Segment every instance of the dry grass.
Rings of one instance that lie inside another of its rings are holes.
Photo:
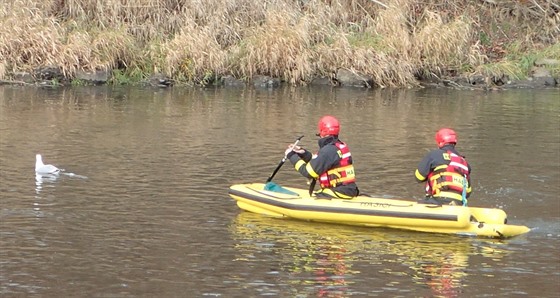
[[[293,84],[309,79],[313,72],[311,61],[310,33],[309,29],[312,25],[306,18],[298,18],[294,16],[287,15],[281,11],[270,11],[265,23],[262,26],[256,27],[249,31],[243,43],[238,47],[234,49],[234,59],[231,60],[231,69],[235,69],[238,76],[249,78],[257,74],[270,75],[268,76],[283,78]]]
[[[127,65],[126,61],[134,61],[134,41],[124,30],[114,29],[101,30],[97,28],[87,30],[88,27],[72,21],[61,23],[56,17],[45,15],[43,7],[30,5],[33,1],[18,0],[7,6],[1,11],[0,20],[0,54],[6,61],[9,71],[24,70],[30,71],[35,68],[43,66],[53,66],[60,67],[63,73],[68,76],[73,76],[77,70],[105,70],[115,68],[121,63]],[[17,8],[21,6],[26,6],[25,10]]]
[[[6,71],[6,65],[4,61],[0,60],[0,80],[4,79],[4,78]]]
[[[16,71],[30,71],[41,66],[58,66],[69,79],[79,70],[106,70],[118,68],[130,73],[162,72],[176,79],[204,84],[210,77],[232,74],[240,78],[249,78],[256,74],[277,77],[294,84],[305,84],[316,75],[329,75],[342,68],[373,77],[379,86],[413,86],[418,76],[471,72],[499,75],[516,75],[526,70],[524,53],[531,53],[531,57],[542,55],[557,56],[559,49],[550,46],[560,41],[560,5],[548,0],[503,1],[492,4],[483,1],[391,0],[372,1],[368,0],[182,0],[0,0],[0,78]],[[513,49],[511,44],[522,45]]]
[[[19,69],[28,70],[38,66],[51,65],[56,65],[57,61],[56,56],[60,51],[60,40],[65,38],[59,25],[53,17],[46,17],[42,15],[41,8],[33,5],[29,5],[29,1],[15,1],[2,6],[0,13],[0,49],[0,55],[7,64],[8,71],[14,71]]]
[[[399,1],[395,1],[389,8],[381,10],[371,33],[383,37],[383,44],[386,49],[385,51],[396,57],[406,60],[410,59],[410,51],[413,47],[413,43],[408,13],[411,9],[409,0],[403,0]]]
[[[468,53],[472,35],[470,23],[468,19],[464,19],[460,17],[448,23],[444,23],[441,16],[434,12],[426,11],[425,17],[413,33],[413,45],[410,51],[411,58],[414,64],[438,75],[444,73],[446,69],[457,69],[467,62]]]
[[[225,73],[225,68],[227,55],[220,47],[209,28],[198,26],[194,22],[185,23],[181,31],[171,40],[162,45],[164,59],[164,64],[160,66],[164,73],[170,76],[191,81],[199,82],[213,75]]]

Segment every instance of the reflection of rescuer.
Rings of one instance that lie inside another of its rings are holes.
[[[324,116],[319,121],[317,134],[320,138],[318,142],[319,150],[315,156],[309,151],[293,144],[290,145],[286,151],[286,156],[295,167],[300,174],[309,179],[318,180],[322,189],[317,194],[318,197],[333,197],[346,199],[350,199],[358,195],[359,191],[355,181],[356,178],[351,154],[347,145],[338,138],[340,127],[339,121],[334,116]]]
[[[416,180],[419,182],[426,182],[426,199],[420,202],[425,203],[445,204],[454,205],[462,204],[466,205],[467,199],[472,191],[471,187],[470,178],[471,168],[464,157],[458,153],[455,147],[457,140],[457,136],[454,130],[447,128],[442,128],[436,134],[435,138],[438,148],[430,152],[421,160],[415,173]]]
[[[316,282],[319,286],[317,289],[317,297],[347,297],[347,283],[345,279],[345,275],[347,272],[344,256],[347,253],[344,247],[333,246],[331,247],[320,247],[318,252],[315,271],[314,272],[316,276]]]
[[[465,269],[468,265],[468,257],[464,254],[451,254],[438,256],[442,259],[432,262],[422,264],[418,269],[419,279],[419,283],[427,284],[433,292],[434,297],[444,297],[448,298],[453,297],[457,297],[461,294],[462,280],[466,275]]]

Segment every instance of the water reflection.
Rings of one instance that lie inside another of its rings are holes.
[[[252,267],[252,263],[261,261],[273,255],[281,259],[279,276],[286,272],[288,281],[293,288],[303,288],[305,292],[300,294],[322,297],[348,297],[364,290],[353,289],[355,284],[360,284],[374,276],[385,282],[377,287],[377,292],[381,288],[390,293],[407,291],[403,286],[412,281],[426,290],[426,295],[433,297],[459,297],[463,291],[465,281],[468,277],[469,257],[475,255],[496,259],[506,255],[497,251],[507,252],[499,248],[503,244],[494,240],[479,240],[470,238],[450,237],[446,235],[427,235],[405,231],[349,227],[271,218],[247,212],[240,212],[230,227],[239,253],[236,261],[246,263],[243,267]],[[374,266],[357,268],[364,261]],[[371,268],[378,268],[376,272],[371,272]]]
[[[54,184],[60,176],[58,175],[60,174],[36,174],[35,176],[36,184],[35,191],[38,196],[43,189],[43,187],[47,187],[47,186],[54,187],[54,185],[48,185],[50,184]],[[43,186],[43,184],[47,185]]]
[[[307,226],[296,223],[268,218],[242,211],[231,226],[233,235],[237,242],[236,246],[240,254],[236,261],[250,263],[261,258],[261,254],[273,254],[281,259],[279,272],[288,273],[287,282],[294,287],[302,286],[307,294],[313,294],[318,297],[345,297],[349,286],[352,282],[348,278],[361,272],[352,269],[355,249],[349,248],[352,243],[347,243],[349,239],[342,237],[331,236],[326,233],[319,234],[320,230],[312,225]]]
[[[47,203],[43,202],[43,195],[40,193],[43,192],[45,187],[55,187],[55,184],[60,177],[58,173],[54,174],[35,174],[35,199],[33,203],[32,214],[37,218],[42,218],[46,216],[45,212],[41,209],[48,205]]]
[[[54,187],[57,180],[63,176],[79,179],[88,179],[88,177],[86,176],[80,175],[73,173],[69,173],[61,172],[63,173],[45,174],[37,174],[35,175],[36,185],[35,189],[37,196],[42,190],[43,192],[43,187]]]
[[[432,290],[434,297],[457,297],[461,294],[464,281],[467,275],[466,270],[468,266],[469,252],[470,246],[466,243],[459,243],[456,245],[449,243],[445,245],[440,245],[434,242],[427,245],[421,249],[415,249],[411,246],[409,252],[415,251],[418,255],[409,255],[404,258],[403,262],[411,267],[415,272],[413,278],[415,283],[422,285],[426,285]],[[401,246],[406,243],[402,243]]]

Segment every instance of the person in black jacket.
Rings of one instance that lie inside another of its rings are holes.
[[[315,194],[319,197],[331,197],[347,199],[351,199],[359,194],[359,190],[356,184],[356,177],[351,154],[347,145],[339,139],[340,123],[335,117],[326,115],[318,121],[319,150],[315,156],[309,151],[293,144],[291,144],[285,152],[286,156],[295,167],[298,172],[306,178],[318,181],[322,189]],[[312,189],[315,181],[312,181]]]
[[[418,182],[426,182],[426,198],[420,202],[425,203],[458,205],[461,204],[466,205],[467,199],[470,195],[472,190],[470,180],[471,167],[467,162],[464,156],[458,153],[455,147],[457,143],[457,135],[454,130],[447,128],[442,128],[436,134],[435,138],[438,149],[429,152],[420,162],[415,172],[415,177]]]

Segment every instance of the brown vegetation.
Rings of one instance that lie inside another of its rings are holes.
[[[31,72],[39,67],[52,66],[60,68],[69,80],[79,71],[118,70],[130,77],[142,77],[161,72],[177,81],[205,84],[213,78],[228,75],[243,79],[259,74],[279,78],[296,85],[305,84],[317,76],[329,76],[340,68],[371,76],[379,86],[411,86],[420,78],[467,74],[519,77],[527,75],[534,61],[539,58],[560,59],[560,4],[552,0],[523,0],[513,1],[491,0],[470,1],[402,0],[208,0],[204,1],[188,0],[0,0],[0,79],[19,71]],[[560,65],[550,70],[558,76]]]

